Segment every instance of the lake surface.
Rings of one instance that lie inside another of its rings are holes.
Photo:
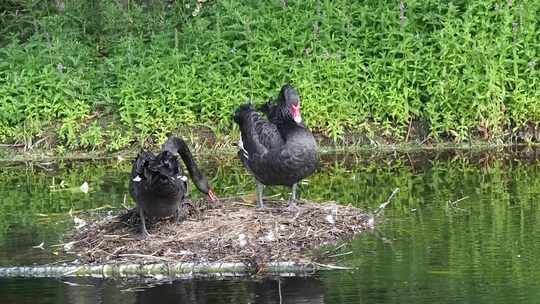
[[[537,151],[524,149],[517,151],[467,152],[461,151],[361,154],[326,154],[320,171],[303,184],[300,191],[303,198],[318,201],[336,201],[372,211],[386,200],[395,187],[401,189],[384,212],[384,216],[373,233],[365,233],[338,251],[343,254],[335,263],[356,268],[350,271],[325,271],[311,277],[267,278],[224,280],[199,279],[171,281],[76,279],[0,279],[0,303],[318,303],[540,303],[540,168]],[[0,266],[43,264],[66,260],[53,245],[61,243],[63,233],[73,228],[73,221],[66,213],[78,214],[90,210],[107,213],[133,204],[127,193],[129,162],[108,161],[104,162],[20,163],[0,163]],[[203,166],[212,178],[217,193],[223,197],[254,192],[255,184],[232,155],[207,160]],[[265,189],[265,195],[288,197],[288,189],[278,188]],[[91,189],[87,194],[80,191],[79,186],[86,181]]]

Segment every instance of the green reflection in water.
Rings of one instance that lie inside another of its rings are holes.
[[[339,302],[352,295],[358,302],[395,303],[435,302],[440,303],[505,303],[512,302],[535,303],[540,295],[540,232],[538,202],[540,187],[540,167],[536,162],[516,161],[503,157],[486,158],[445,160],[433,160],[416,169],[411,166],[378,167],[371,169],[361,166],[344,175],[361,176],[360,185],[349,184],[350,189],[363,189],[364,200],[380,201],[395,187],[400,187],[401,191],[392,207],[386,213],[385,221],[379,226],[380,234],[363,236],[352,243],[349,249],[355,252],[346,262],[357,266],[358,270],[350,274],[324,273],[327,290],[326,298],[331,302]]]

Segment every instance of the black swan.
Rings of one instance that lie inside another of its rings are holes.
[[[210,188],[207,178],[200,172],[186,143],[181,139],[171,135],[162,147],[162,151],[156,155],[150,152],[141,152],[134,161],[131,174],[130,185],[130,192],[137,205],[141,221],[141,233],[139,236],[142,240],[150,236],[146,228],[144,215],[155,218],[161,218],[176,215],[177,221],[179,221],[182,214],[181,205],[187,190],[187,177],[183,175],[183,170],[177,159],[178,154],[185,163],[189,173],[197,188],[208,196],[208,200],[212,202],[217,202],[217,198]]]
[[[270,101],[259,109],[268,116],[268,120],[261,117],[250,104],[241,105],[235,112],[234,119],[240,128],[241,136],[238,145],[239,149],[238,154],[243,164],[251,174],[255,177],[257,185],[257,204],[258,208],[263,208],[262,193],[265,185],[283,185],[292,187],[292,193],[289,203],[289,208],[295,208],[297,182],[313,174],[318,165],[317,147],[314,137],[302,122],[300,111],[300,100],[299,95],[295,88],[290,85],[283,86],[275,103]]]

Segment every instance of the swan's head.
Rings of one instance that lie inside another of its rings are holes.
[[[302,124],[301,111],[301,106],[300,97],[297,90],[291,85],[288,84],[283,86],[280,92],[279,99],[282,103],[281,106],[285,108],[285,115],[289,117],[298,124]]]
[[[162,145],[162,151],[167,151],[174,155],[175,156],[179,156],[180,150],[184,150],[185,143],[183,143],[182,139],[179,138],[169,133],[167,141]]]
[[[207,200],[212,203],[216,203],[219,202],[219,199],[215,194],[211,188],[210,184],[206,176],[202,176],[198,181],[194,181],[196,185],[196,186],[199,190],[207,195]]]

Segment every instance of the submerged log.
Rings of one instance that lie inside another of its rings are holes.
[[[109,278],[150,277],[153,278],[181,278],[199,276],[226,277],[238,277],[251,275],[261,270],[254,266],[241,263],[167,263],[137,264],[132,264],[73,265],[57,265],[5,267],[0,267],[0,278],[11,277],[31,277],[35,278],[46,277],[86,277]],[[348,269],[340,267],[328,265],[308,263],[286,262],[272,262],[264,265],[264,273],[268,275],[290,276],[305,275],[312,273],[318,270],[329,269]]]

